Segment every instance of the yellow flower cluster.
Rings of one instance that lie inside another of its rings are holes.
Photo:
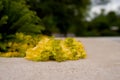
[[[0,57],[25,57],[26,53],[25,53],[28,48],[32,48],[33,47],[37,44],[38,40],[41,40],[38,38],[39,36],[34,38],[30,35],[26,35],[23,33],[16,33],[14,37],[15,38],[11,40],[6,42],[5,45],[5,47],[6,51],[2,52],[0,52]]]
[[[73,38],[68,38],[61,40],[63,39],[54,39],[56,38],[40,35],[35,36],[27,35],[26,35],[22,33],[16,33],[15,38],[14,40],[10,41],[9,40],[6,44],[6,48],[7,50],[3,52],[0,52],[0,57],[24,57],[29,60],[38,61],[44,61],[53,60],[58,61],[73,60],[77,60],[83,58],[87,57],[86,56],[86,53],[84,48],[81,42],[78,41]]]
[[[43,61],[54,60],[58,61],[73,60],[77,60],[81,58],[85,58],[86,57],[86,53],[83,46],[81,42],[77,41],[73,38],[67,38],[63,40],[60,40],[52,38],[51,38],[46,37],[42,38],[38,44],[33,48],[31,48],[27,49],[26,53],[26,57],[25,58],[29,60],[38,61]]]
[[[9,41],[7,46],[10,48],[6,51],[8,52],[2,52],[0,53],[0,57],[24,57],[26,55],[25,51],[29,48],[34,46],[29,45],[24,43],[25,44],[22,43],[10,42]]]

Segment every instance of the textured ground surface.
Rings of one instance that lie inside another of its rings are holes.
[[[83,43],[87,52],[87,57],[86,59],[82,59],[75,61],[57,62],[52,61],[46,62],[34,62],[26,60],[22,58],[0,58],[0,80],[120,80],[120,38],[76,38],[79,40]]]

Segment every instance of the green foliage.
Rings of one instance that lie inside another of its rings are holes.
[[[51,28],[53,28],[54,27],[59,29],[60,33],[63,33],[66,37],[66,35],[68,32],[70,28],[70,27],[74,26],[74,27],[78,29],[77,27],[79,27],[80,26],[82,28],[84,27],[79,25],[82,25],[80,24],[82,23],[84,18],[85,18],[86,14],[87,11],[90,3],[90,0],[46,0],[48,1],[44,0],[27,0],[27,4],[29,4],[31,9],[37,12],[37,14],[42,20],[44,24],[47,28],[45,28],[49,31],[52,31],[54,32],[53,29],[51,30]]]
[[[37,18],[36,12],[33,11],[29,9],[29,6],[27,6],[25,0],[1,0],[0,3],[0,32],[2,36],[2,38],[3,38],[8,35],[11,34],[13,34],[17,32],[32,33],[40,33],[44,28],[41,23],[41,20],[38,16]]]
[[[88,21],[88,25],[87,30],[88,28],[87,35],[90,36],[119,36],[120,34],[119,30],[120,30],[119,26],[120,26],[119,24],[120,16],[118,15],[113,11],[112,11],[107,14],[104,13],[104,10],[102,10],[101,14],[97,16],[92,20],[89,22]],[[112,26],[113,28],[114,26],[118,27],[118,30],[112,30]]]
[[[0,25],[1,27],[2,25],[7,24],[8,16],[3,16],[2,18],[1,16]]]

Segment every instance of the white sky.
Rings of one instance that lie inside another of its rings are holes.
[[[95,16],[94,15],[93,13],[98,13],[98,15],[101,11],[101,9],[105,9],[105,12],[113,11],[120,12],[120,10],[117,8],[120,8],[120,0],[110,0],[110,2],[108,4],[104,5],[96,5],[92,7],[90,13],[91,17]]]

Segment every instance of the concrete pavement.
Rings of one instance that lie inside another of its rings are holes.
[[[53,61],[43,62],[37,62],[29,61],[23,58],[0,58],[0,80],[120,80],[120,41],[119,43],[120,38],[116,39],[108,38],[76,38],[79,40],[83,43],[87,52],[87,58],[74,61],[57,62]]]

